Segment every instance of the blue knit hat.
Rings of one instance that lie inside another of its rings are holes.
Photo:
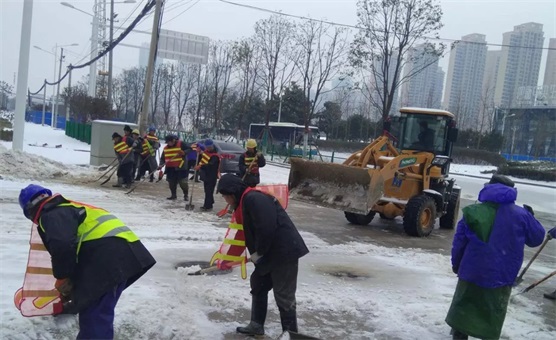
[[[206,147],[213,146],[214,144],[213,140],[211,139],[206,139],[204,143],[204,144]]]

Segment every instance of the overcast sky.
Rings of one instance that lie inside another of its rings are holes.
[[[513,30],[514,25],[530,22],[543,23],[545,39],[544,46],[548,46],[549,38],[556,38],[556,0],[475,0],[442,0],[441,4],[444,13],[443,18],[444,27],[440,33],[441,37],[456,39],[471,33],[485,34],[488,43],[502,43],[502,33]],[[235,39],[251,35],[255,21],[271,16],[270,14],[227,4],[214,0],[168,0],[162,28],[207,36],[211,39]],[[65,61],[75,64],[82,59],[87,62],[90,51],[91,16],[61,5],[59,0],[34,0],[33,7],[31,46],[36,45],[51,52],[55,45],[78,43],[80,46],[70,47]],[[356,25],[356,0],[232,0],[287,13]],[[22,20],[23,0],[0,0],[0,80],[16,85],[14,79],[18,66],[20,36]],[[31,47],[29,75],[29,86],[32,92],[39,88],[46,77],[50,82],[54,75],[54,56]],[[120,46],[114,50],[114,71],[119,74],[122,69],[138,65],[139,49]],[[136,4],[115,4],[115,11],[120,21],[116,26],[121,25],[137,6],[143,7],[147,0],[137,0]],[[123,42],[127,44],[138,45],[150,41],[147,34],[132,33]],[[66,0],[76,7],[91,13],[94,0]],[[143,30],[150,30],[152,26],[152,15],[137,27]],[[72,81],[80,80],[89,70],[75,71]],[[544,51],[539,78],[540,84],[544,74],[546,51]],[[446,72],[448,62],[446,57],[440,64]],[[489,46],[489,50],[499,48]],[[182,12],[194,4],[188,11]],[[138,8],[133,17],[139,13]]]

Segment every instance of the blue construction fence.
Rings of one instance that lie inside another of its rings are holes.
[[[25,115],[25,121],[30,122],[37,124],[42,124],[43,111],[27,111]],[[66,125],[66,120],[65,115],[58,115],[56,124],[56,128],[61,129],[65,129]],[[45,112],[45,119],[44,124],[51,126],[52,124],[52,112]]]
[[[547,161],[556,163],[556,158],[552,157],[537,157],[525,155],[515,155],[517,154],[512,155],[507,153],[501,153],[501,154],[506,160],[513,161]]]

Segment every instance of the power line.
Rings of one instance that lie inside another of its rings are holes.
[[[338,26],[343,27],[360,30],[364,29],[363,27],[347,24],[340,23],[324,20],[315,19],[308,17],[291,14],[259,7],[245,4],[238,3],[226,0],[217,0],[221,2],[232,5],[251,9],[268,13],[299,19],[323,23],[334,26]],[[422,38],[426,39],[444,41],[449,42],[462,43],[482,45],[489,46],[504,47],[517,48],[529,49],[552,50],[556,50],[556,48],[515,45],[501,44],[483,42],[464,41],[466,40],[445,38],[423,36]]]
[[[60,79],[55,82],[47,82],[46,78],[42,86],[37,92],[28,92],[33,95],[40,93],[46,85],[56,85],[63,81],[68,74],[74,69],[78,69],[86,67],[101,58],[108,53],[124,39],[135,27],[138,23],[154,6],[156,2],[155,0],[150,0],[145,6],[141,12],[124,32],[122,32],[118,38],[114,40],[100,53],[95,57],[87,62],[86,63],[74,66],[70,64],[66,72]]]
[[[197,0],[196,2],[192,4],[184,10],[175,16],[163,23],[165,25],[169,23],[171,21],[182,15],[182,14],[186,12],[200,2],[200,0]],[[188,2],[188,3],[192,1],[192,0]]]

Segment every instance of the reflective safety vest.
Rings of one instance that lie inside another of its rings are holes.
[[[131,151],[131,149],[127,144],[126,142],[122,140],[121,142],[114,144],[114,149],[116,152],[117,153],[121,155],[125,155]]]
[[[244,196],[249,192],[254,190],[263,192],[272,195],[277,199],[285,210],[288,204],[288,199],[289,193],[287,185],[272,185],[260,186],[256,188],[247,188],[244,192],[237,207],[234,212],[223,242],[218,251],[212,257],[210,263],[211,267],[215,263],[220,270],[227,270],[239,265],[241,266],[241,274],[243,279],[247,278],[246,264],[248,260],[244,234],[242,208],[242,201]]]
[[[220,156],[215,152],[204,151],[202,155],[201,159],[199,163],[200,165],[204,165],[208,164],[209,161],[211,157],[216,156]]]
[[[140,239],[119,219],[105,210],[94,206],[74,201],[70,201],[69,203],[62,203],[58,205],[59,207],[70,206],[78,208],[85,208],[85,219],[78,227],[77,232],[78,242],[76,255],[78,255],[83,242],[91,241],[109,237],[117,237],[125,239],[129,243],[135,242]],[[39,226],[44,233],[45,231],[39,218]]]
[[[145,136],[145,140],[146,139],[152,142],[159,142],[159,141],[158,137],[149,135],[148,134]]]
[[[184,165],[185,161],[184,162],[184,157],[181,157],[177,154],[181,151],[182,151],[181,147],[182,143],[181,141],[177,141],[176,145],[170,148],[167,144],[164,149],[165,166],[168,168],[180,168]]]
[[[146,157],[149,155],[154,156],[155,152],[153,148],[147,139],[144,139],[142,145],[142,150],[141,155],[142,157]]]
[[[244,155],[244,163],[247,168],[246,172],[249,174],[259,174],[259,169],[257,161],[257,157],[258,158],[256,154],[253,156],[249,156],[246,152]]]

